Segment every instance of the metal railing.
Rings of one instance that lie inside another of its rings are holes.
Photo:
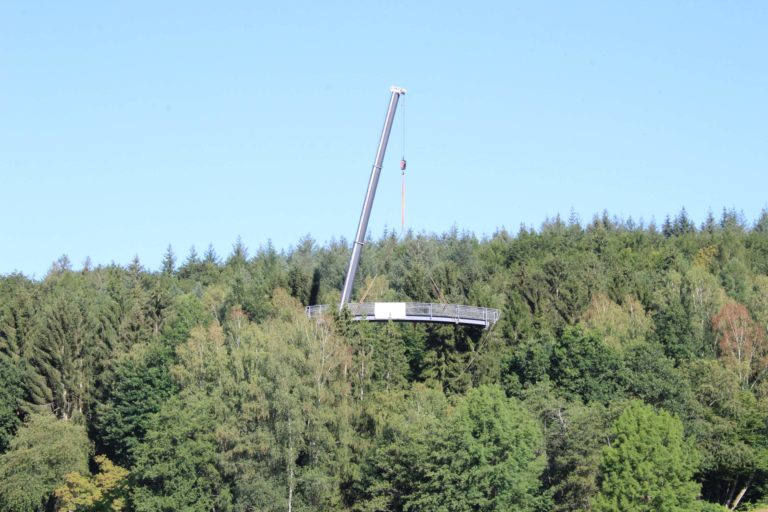
[[[487,328],[491,327],[498,321],[500,314],[499,309],[453,304],[421,303],[405,303],[405,317],[391,319],[395,321],[431,322],[451,323],[477,325],[482,325]],[[355,320],[387,320],[375,317],[375,303],[348,303],[346,306]],[[309,318],[319,318],[335,310],[335,306],[325,305],[307,306],[306,313]]]

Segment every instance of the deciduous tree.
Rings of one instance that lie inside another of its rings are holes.
[[[32,414],[14,437],[7,452],[0,456],[0,510],[11,512],[41,512],[52,506],[55,500],[53,494],[55,489],[64,482],[66,474],[71,472],[88,473],[89,442],[83,427],[70,421],[59,420],[51,414]]]

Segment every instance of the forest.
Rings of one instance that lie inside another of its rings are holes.
[[[584,222],[575,215],[480,238],[456,228],[442,234],[388,232],[365,243],[354,300],[444,302],[499,308],[502,317],[492,330],[450,325],[354,322],[345,311],[320,320],[306,318],[305,305],[338,303],[350,250],[346,239],[319,244],[308,236],[281,252],[268,243],[250,252],[239,239],[225,257],[210,249],[178,257],[169,246],[160,268],[146,268],[137,257],[129,265],[74,265],[63,255],[40,280],[16,273],[0,276],[0,511],[356,511],[694,511],[757,510],[768,506],[768,210],[752,221],[728,209],[697,224],[682,210],[659,225],[601,215]]]

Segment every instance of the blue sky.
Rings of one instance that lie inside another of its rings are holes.
[[[503,227],[516,230],[521,223],[539,226],[545,217],[577,211],[585,222],[604,209],[617,216],[658,220],[683,208],[699,223],[710,209],[737,208],[752,222],[765,207],[768,164],[768,2],[687,1],[639,2],[403,2],[34,2],[6,0],[0,4],[0,275],[15,271],[42,278],[53,260],[66,253],[77,269],[88,255],[96,264],[127,264],[136,253],[148,268],[157,268],[168,243],[182,260],[193,244],[201,254],[209,244],[225,256],[239,235],[252,252],[269,241],[285,250],[308,234],[321,244],[334,237],[353,237],[392,84],[406,87],[407,226],[417,231],[441,232],[455,226],[483,236]],[[374,236],[400,224],[401,120],[397,119],[369,227]]]

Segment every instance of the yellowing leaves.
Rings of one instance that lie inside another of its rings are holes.
[[[635,343],[645,341],[652,330],[652,321],[645,311],[641,303],[635,298],[631,296],[624,297],[622,306],[614,302],[606,295],[597,293],[592,299],[590,305],[583,315],[582,321],[587,328],[596,332],[602,336],[607,345],[620,351]]]
[[[128,470],[114,464],[104,455],[99,455],[94,458],[100,471],[94,476],[85,476],[77,472],[72,472],[65,475],[65,484],[56,489],[54,494],[58,500],[57,510],[71,512],[91,510],[107,510],[117,512],[123,510],[125,503],[124,497],[127,487]]]

